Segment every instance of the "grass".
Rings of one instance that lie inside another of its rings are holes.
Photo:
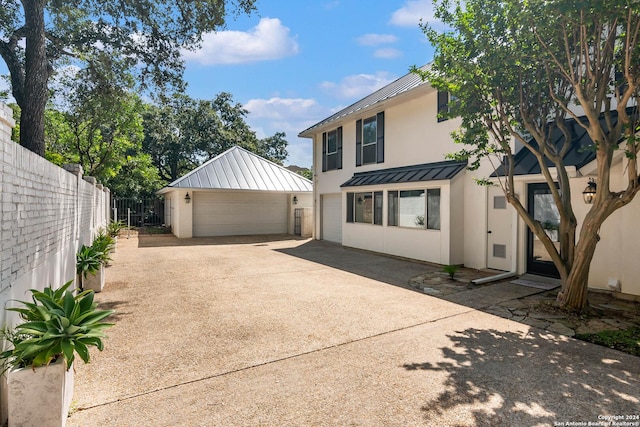
[[[591,334],[579,334],[575,336],[575,338],[619,350],[632,355],[640,356],[640,327],[635,327],[625,330],[621,330],[615,331],[607,330]]]

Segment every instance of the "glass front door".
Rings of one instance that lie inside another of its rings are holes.
[[[554,243],[559,251],[559,235],[558,231],[560,222],[560,216],[554,201],[550,190],[547,184],[529,184],[528,189],[528,209],[533,218],[541,223],[547,234]],[[527,272],[552,277],[559,277],[559,274],[548,253],[539,239],[528,229]]]

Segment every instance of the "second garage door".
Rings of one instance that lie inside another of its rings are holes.
[[[322,195],[322,239],[338,243],[342,243],[342,218],[341,211],[342,213],[341,202],[342,198],[341,194],[328,194],[326,195]]]
[[[287,233],[288,223],[287,195],[276,193],[244,192],[194,192],[193,203],[193,236],[198,237]]]

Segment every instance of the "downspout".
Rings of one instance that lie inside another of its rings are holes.
[[[512,231],[512,261],[511,270],[507,272],[502,273],[492,276],[472,280],[471,283],[477,285],[484,284],[517,276],[518,233],[518,216],[517,211],[513,208]],[[489,202],[487,199],[487,208]],[[487,220],[488,222],[488,215]],[[488,191],[487,194],[488,197]],[[487,226],[488,229],[488,223]]]

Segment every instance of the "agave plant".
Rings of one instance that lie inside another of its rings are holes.
[[[115,240],[103,230],[99,230],[91,246],[99,255],[103,264],[108,264],[111,259],[109,255],[113,249],[115,245]]]
[[[125,227],[125,223],[122,221],[112,221],[107,224],[106,231],[108,235],[114,238],[118,236],[120,231]]]
[[[96,248],[92,246],[86,246],[84,244],[76,255],[76,273],[85,279],[88,274],[95,274],[100,268],[103,262],[104,255],[102,253],[98,252]]]
[[[66,362],[67,370],[71,367],[76,354],[87,364],[90,360],[88,346],[95,346],[102,352],[104,331],[114,324],[101,322],[114,311],[112,310],[98,310],[94,298],[94,291],[84,291],[75,296],[68,289],[74,281],[70,281],[56,291],[46,287],[44,291],[32,290],[32,302],[19,301],[24,307],[6,309],[18,313],[25,322],[18,325],[11,331],[5,335],[12,345],[12,348],[0,354],[4,368],[15,367],[36,367],[47,365],[62,356]]]

